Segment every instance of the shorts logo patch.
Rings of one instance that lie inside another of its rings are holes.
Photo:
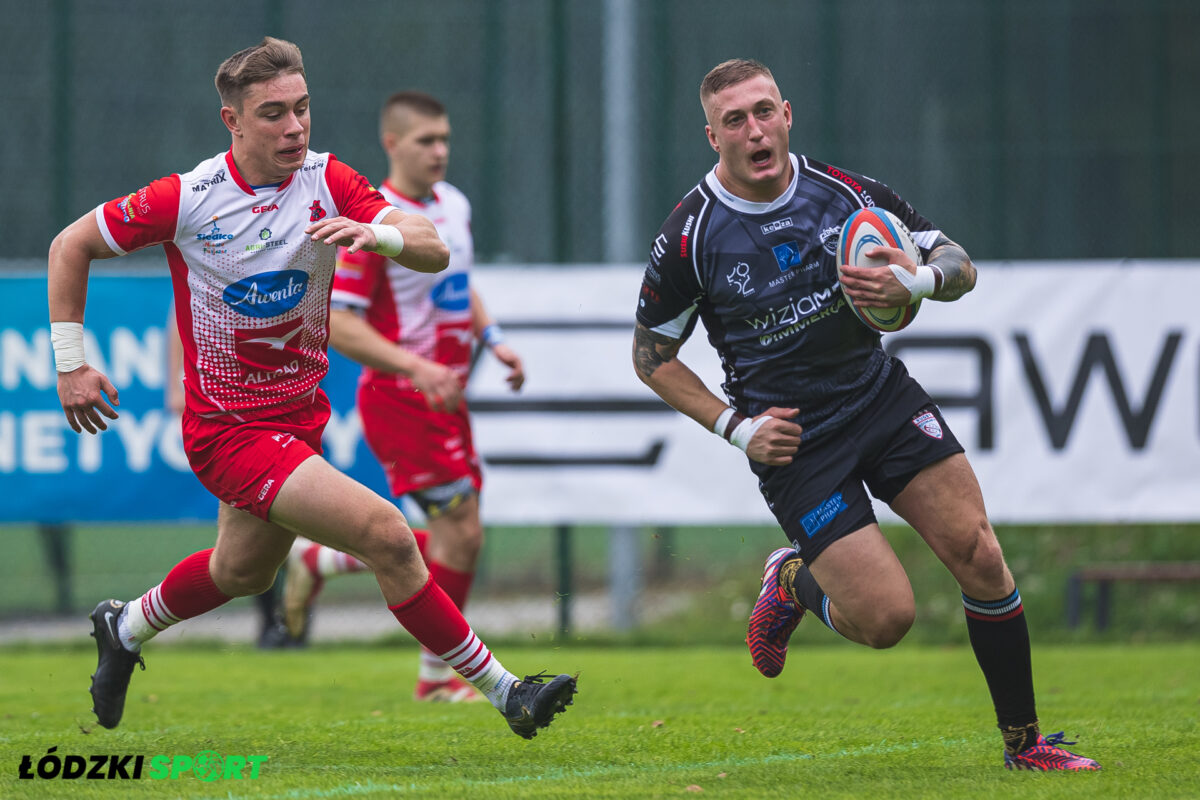
[[[811,538],[843,511],[847,510],[848,506],[844,502],[842,493],[838,492],[823,502],[816,508],[804,515],[800,521],[808,537]]]
[[[916,416],[912,419],[912,423],[916,426],[924,433],[931,438],[941,440],[943,437],[943,431],[937,418],[932,412],[924,412]]]

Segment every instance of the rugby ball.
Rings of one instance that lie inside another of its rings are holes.
[[[839,278],[844,265],[887,267],[890,262],[887,258],[868,257],[864,254],[878,245],[901,249],[910,256],[917,265],[923,264],[921,254],[910,232],[901,220],[889,211],[878,208],[864,208],[853,212],[843,225],[836,250]],[[920,300],[908,305],[889,308],[859,307],[846,295],[847,306],[861,322],[873,330],[881,332],[893,332],[903,329],[915,318],[920,306]]]

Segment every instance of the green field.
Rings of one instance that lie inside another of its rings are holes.
[[[1045,731],[1066,730],[1077,751],[1100,759],[1105,771],[1097,774],[1011,774],[1001,767],[1000,743],[980,675],[968,648],[907,645],[881,653],[838,643],[794,652],[782,677],[770,681],[756,675],[741,647],[510,647],[497,654],[513,671],[565,670],[581,672],[577,704],[531,742],[514,737],[490,706],[420,706],[409,699],[415,652],[409,645],[361,646],[266,652],[245,648],[166,647],[147,653],[147,671],[136,673],[123,725],[111,732],[90,723],[87,680],[95,652],[86,646],[0,649],[0,796],[7,798],[111,797],[262,798],[656,798],[660,797],[1031,798],[1170,798],[1199,796],[1200,644],[1041,646],[1033,655]],[[21,756],[39,760],[52,746],[59,755],[194,755],[203,751],[268,757],[256,779],[202,781],[189,772],[173,780],[18,780]]]

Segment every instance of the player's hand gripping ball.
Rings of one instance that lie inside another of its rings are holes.
[[[836,255],[840,277],[843,265],[887,267],[890,260],[880,257],[867,257],[865,253],[878,245],[901,249],[912,258],[916,265],[922,265],[921,254],[910,232],[901,220],[889,211],[877,208],[864,208],[852,213],[843,226],[837,247]],[[902,329],[912,322],[920,308],[920,300],[908,305],[886,308],[857,307],[847,295],[847,305],[858,319],[871,329],[882,332],[894,332]]]

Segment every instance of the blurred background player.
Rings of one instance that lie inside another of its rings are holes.
[[[385,469],[392,495],[413,500],[427,517],[428,541],[416,534],[431,575],[461,610],[467,601],[483,539],[479,500],[481,475],[464,392],[477,340],[509,369],[506,381],[518,392],[526,379],[521,359],[508,345],[469,281],[474,255],[469,200],[445,179],[450,151],[451,124],[443,103],[426,93],[406,90],[390,96],[381,110],[380,137],[390,168],[380,192],[403,212],[429,218],[450,250],[450,266],[438,274],[419,274],[370,252],[340,249],[332,296],[331,346],[364,366],[356,397],[366,442]],[[298,539],[291,555],[284,604],[288,631],[295,637],[305,637],[312,601],[326,577],[367,569],[353,556]],[[422,654],[414,697],[419,700],[457,702],[479,696],[427,648]]]
[[[912,525],[960,585],[970,641],[989,688],[1004,741],[1005,767],[1044,770],[1095,770],[1099,764],[1058,747],[1062,735],[1042,736],[1036,715],[1028,633],[1021,599],[988,520],[975,474],[940,411],[899,360],[885,353],[878,333],[867,328],[844,306],[848,298],[865,307],[893,307],[924,298],[953,302],[974,288],[976,271],[966,253],[884,184],[790,153],[791,105],[783,99],[769,69],[754,60],[733,60],[718,65],[705,77],[700,90],[708,140],[719,162],[673,211],[654,241],[638,304],[633,356],[637,375],[667,403],[746,452],[765,500],[793,544],[770,555],[747,635],[753,663],[768,678],[783,669],[789,638],[806,609],[847,639],[881,649],[897,644],[912,625],[916,606],[907,574],[877,524],[867,489]],[[886,208],[905,222],[926,259],[919,267],[898,248],[875,248],[865,253],[891,258],[890,269],[846,266],[840,280],[835,255],[838,233],[852,211],[871,206]],[[676,355],[701,318],[725,369],[727,405]]]
[[[310,151],[310,100],[300,51],[294,44],[270,37],[225,59],[216,73],[221,119],[231,136],[231,146],[185,173],[169,175],[83,215],[55,237],[48,256],[48,299],[59,396],[68,424],[78,433],[107,430],[105,419],[116,419],[117,391],[107,377],[85,361],[83,324],[90,262],[162,243],[166,251],[176,299],[176,317],[184,347],[187,401],[182,423],[185,452],[197,477],[219,500],[217,544],[184,559],[156,586],[131,603],[103,600],[91,613],[98,658],[90,690],[99,724],[114,729],[122,719],[129,681],[145,642],[170,626],[269,587],[298,533],[354,554],[371,566],[387,605],[399,623],[487,696],[516,734],[530,739],[572,700],[576,680],[569,675],[516,677],[498,662],[424,566],[408,523],[394,504],[335,469],[319,453],[331,406],[318,384],[327,370],[329,298],[338,246],[371,250],[414,270],[436,273],[448,266],[449,251],[428,219],[392,207],[363,177],[330,154]]]

